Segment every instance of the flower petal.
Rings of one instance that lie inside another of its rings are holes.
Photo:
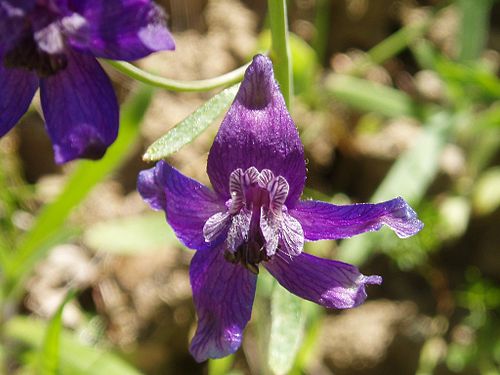
[[[286,203],[287,207],[292,207],[301,195],[305,182],[306,172],[303,147],[296,128],[286,107],[283,97],[275,80],[271,61],[265,56],[257,55],[247,70],[241,86],[235,99],[224,119],[209,154],[208,160],[207,171],[215,191],[225,200],[230,199],[229,184],[229,178],[232,172],[239,168],[245,170],[250,167],[255,167],[260,171],[267,169],[271,170],[275,176],[283,176],[289,184],[289,191]]]
[[[190,352],[199,363],[209,358],[220,358],[235,352],[241,346],[243,330],[250,318],[255,292],[257,276],[239,264],[232,264],[224,259],[222,246],[208,250],[195,253],[190,266],[190,276],[194,300],[198,317],[198,326],[190,346]]]
[[[138,181],[138,189],[143,198],[155,209],[165,209],[167,220],[175,232],[180,241],[186,246],[192,249],[199,250],[208,249],[214,246],[214,242],[206,242],[203,235],[203,229],[206,221],[217,212],[226,210],[225,206],[212,191],[195,180],[184,175],[166,163],[161,161],[156,164],[155,168],[140,173]]]
[[[218,212],[212,216],[208,219],[204,225],[203,230],[203,234],[206,242],[212,241],[216,239],[224,233],[226,233],[229,228],[231,224],[231,216],[229,212]]]
[[[23,69],[6,69],[0,62],[0,136],[5,135],[19,120],[27,110],[38,87],[38,78],[32,73]]]
[[[94,57],[81,54],[67,52],[68,64],[66,68],[56,74],[40,80],[41,101],[47,129],[53,144],[56,162],[63,163],[79,158],[100,159],[116,138],[118,131],[119,114],[117,100],[111,82]]]
[[[61,21],[69,37],[69,43],[76,49],[90,52],[96,56],[118,60],[135,60],[146,56],[155,51],[175,49],[175,43],[167,27],[163,10],[150,0],[89,0],[76,2],[73,9],[77,12]]]
[[[270,211],[263,208],[261,208],[260,227],[263,236],[265,240],[265,246],[266,254],[270,256],[274,255],[277,249],[279,241],[280,235],[280,229],[282,225],[283,219],[282,215],[279,216],[274,214]]]
[[[17,41],[24,36],[27,31],[27,28],[25,20],[26,14],[34,5],[34,0],[28,1],[0,0],[0,55],[8,51],[13,47],[15,47]]]
[[[342,309],[355,307],[362,303],[367,297],[365,289],[365,284],[380,284],[383,279],[379,276],[363,276],[356,267],[342,262],[320,258],[304,253],[290,257],[279,250],[269,261],[263,263],[266,268],[277,280],[282,286],[298,296],[316,303],[328,308]]]
[[[161,164],[167,164],[163,161],[159,161],[155,167],[140,172],[138,176],[137,189],[144,201],[148,203],[153,210],[166,210],[166,196],[163,184],[161,179],[163,176],[162,172],[165,167]]]
[[[283,219],[280,230],[280,241],[283,248],[283,252],[291,256],[295,256],[301,253],[303,249],[304,245],[304,235],[302,227],[300,223],[294,218],[285,211],[282,215]]]
[[[226,242],[227,248],[230,252],[235,253],[240,245],[241,245],[248,239],[248,235],[250,228],[252,214],[248,209],[243,208],[238,214],[234,215],[231,219],[231,224],[228,231],[227,236]]]
[[[399,197],[388,201],[376,204],[370,204],[366,203],[340,206],[318,201],[300,201],[294,209],[289,211],[300,223],[304,231],[305,239],[311,241],[326,239],[338,239],[350,237],[366,232],[379,230],[383,224],[387,225],[401,238],[412,236],[422,229],[423,224],[417,217],[415,212],[403,198]]]

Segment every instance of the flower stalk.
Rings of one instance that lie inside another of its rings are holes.
[[[293,94],[292,63],[288,34],[287,7],[286,0],[268,0],[268,8],[272,40],[271,57],[274,63],[274,67],[275,75],[288,108],[290,111],[291,101]]]
[[[183,92],[199,92],[208,91],[216,88],[230,85],[241,81],[245,71],[249,64],[247,64],[225,74],[213,78],[201,80],[183,81],[166,78],[143,70],[132,64],[124,61],[104,60],[110,65],[117,70],[133,79],[152,86],[172,91]]]

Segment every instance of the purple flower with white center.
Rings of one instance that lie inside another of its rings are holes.
[[[236,351],[241,344],[243,331],[250,318],[254,296],[259,265],[263,265],[286,289],[299,296],[329,308],[352,308],[366,300],[365,284],[381,284],[381,276],[364,276],[352,265],[303,253],[304,241],[347,238],[364,232],[379,230],[384,223],[403,238],[416,234],[423,226],[414,212],[401,197],[377,204],[359,204],[340,206],[311,200],[299,201],[305,184],[306,174],[303,146],[274,78],[271,61],[265,56],[257,55],[247,70],[239,91],[220,128],[209,154],[207,170],[214,191],[182,174],[162,160],[153,168],[140,173],[138,180],[138,191],[154,210],[165,210],[167,219],[181,242],[188,247],[197,250],[191,262],[190,276],[199,323],[189,350],[197,361],[226,356]]]
[[[36,91],[39,87],[46,127],[53,144],[56,163],[63,163],[79,158],[100,159],[118,135],[119,112],[117,100],[111,83],[95,57],[99,57],[117,60],[136,60],[158,50],[172,50],[176,47],[165,23],[163,11],[149,0],[0,0],[0,136],[6,134],[18,121],[27,110]]]

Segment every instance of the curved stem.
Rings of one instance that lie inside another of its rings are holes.
[[[183,81],[165,78],[145,71],[127,62],[121,61],[103,60],[107,63],[124,74],[136,80],[144,83],[153,86],[173,91],[193,92],[208,91],[212,89],[233,84],[241,81],[245,71],[249,64],[240,67],[232,71],[214,78],[201,80]]]

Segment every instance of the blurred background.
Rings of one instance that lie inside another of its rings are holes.
[[[364,274],[383,275],[384,284],[369,287],[367,303],[348,311],[330,311],[301,301],[303,333],[297,355],[285,372],[295,374],[381,375],[386,374],[500,374],[500,79],[500,2],[489,0],[426,1],[404,0],[289,0],[289,15],[295,91],[292,114],[301,134],[307,155],[308,177],[305,196],[339,203],[379,201],[401,195],[411,203],[426,226],[413,238],[402,240],[386,229],[339,242],[327,241],[307,244],[305,251],[357,264]],[[187,351],[196,321],[187,271],[192,252],[179,245],[161,213],[152,212],[134,190],[137,172],[153,166],[140,160],[146,148],[216,93],[178,93],[156,90],[142,120],[120,128],[120,148],[101,163],[78,162],[56,167],[37,99],[18,127],[0,140],[0,246],[6,254],[25,251],[26,257],[19,257],[15,292],[2,296],[2,327],[0,331],[0,373],[36,374],[40,358],[50,358],[50,334],[62,329],[59,366],[61,374],[270,374],[278,371],[268,364],[270,278],[261,271],[255,308],[240,351],[226,360],[197,364]],[[270,48],[266,0],[166,0],[157,2],[166,9],[177,46],[176,52],[157,53],[137,63],[142,69],[167,77],[190,80],[214,77],[243,65],[257,52]],[[208,151],[219,124],[220,119],[190,144],[171,156],[169,161],[186,174],[208,184],[205,168]],[[103,63],[123,103],[122,120],[127,118],[127,98],[141,89],[135,82]],[[79,292],[61,309],[70,286]]]

